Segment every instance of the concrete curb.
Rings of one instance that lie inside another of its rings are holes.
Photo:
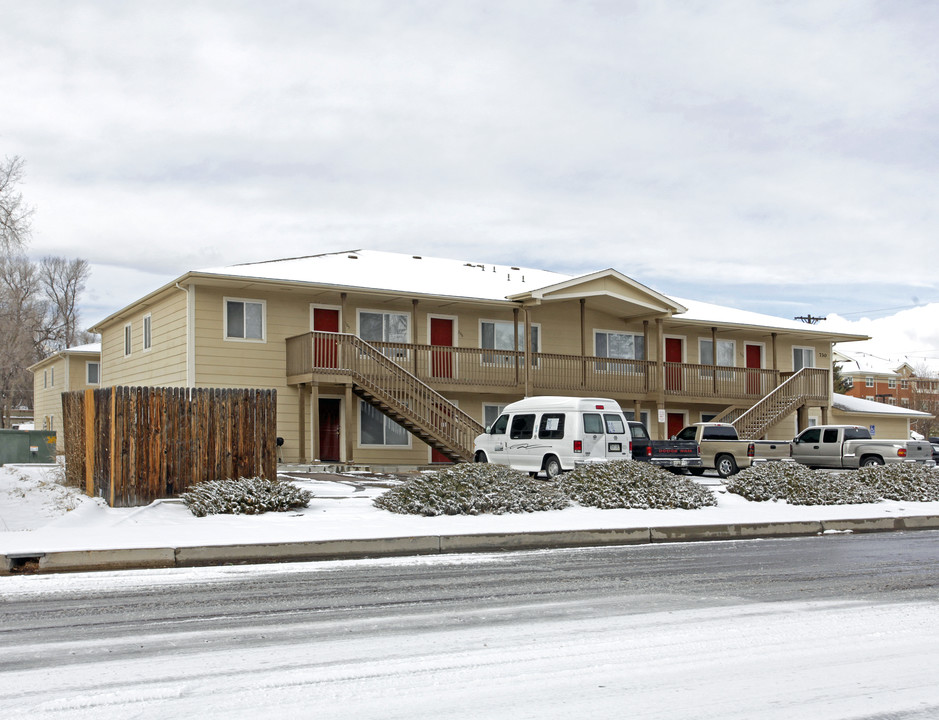
[[[460,553],[509,551],[533,549],[647,544],[654,543],[798,537],[835,533],[891,532],[939,529],[939,516],[912,516],[908,517],[843,519],[820,521],[800,521],[558,531],[429,536],[207,546],[17,553],[5,555],[0,568],[0,576],[28,572],[52,572],[191,567],[214,565],[268,563]]]

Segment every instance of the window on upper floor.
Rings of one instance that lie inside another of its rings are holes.
[[[131,355],[132,349],[132,325],[129,323],[124,326],[124,356],[128,356]]]
[[[149,350],[151,347],[151,338],[152,316],[148,314],[143,317],[143,350]]]
[[[901,381],[900,385],[901,389],[909,389],[909,381],[907,380],[901,380]]]
[[[626,360],[645,360],[645,339],[643,335],[597,330],[595,334],[595,357],[612,358]],[[603,371],[619,371],[639,372],[641,369],[639,365],[631,363],[599,363],[597,368]]]
[[[360,310],[358,314],[359,326],[359,336],[364,340],[371,343],[387,343],[406,344],[410,343],[410,315],[407,313]],[[382,352],[387,356],[399,360],[407,357],[408,351],[404,348],[383,348]]]
[[[894,389],[898,386],[897,385],[896,379],[892,378],[888,379],[888,388],[890,389]]]
[[[485,350],[504,351],[516,351],[523,352],[525,348],[525,325],[518,325],[518,343],[516,347],[515,338],[515,323],[511,321],[485,321],[480,322],[480,347]],[[514,364],[514,358],[510,355],[502,355],[497,352],[482,354],[483,362],[490,364],[503,365],[509,365]],[[540,353],[540,324],[531,324],[531,353]],[[538,359],[532,359],[532,365],[536,364]]]
[[[793,371],[796,372],[804,368],[815,368],[815,349],[810,347],[793,347]]]
[[[224,335],[226,339],[233,340],[264,341],[266,336],[265,317],[266,304],[264,301],[244,299],[225,298]]]
[[[870,388],[874,387],[874,378],[872,377],[866,377],[865,380],[865,387]]]
[[[100,383],[100,363],[95,361],[90,361],[86,363],[86,384],[92,385],[96,385]]]
[[[714,363],[714,344],[712,340],[701,339],[699,343],[699,360],[701,365],[714,365],[732,368],[735,364],[735,356],[736,346],[734,340],[717,340],[717,361]],[[720,371],[717,378],[728,380],[732,379],[732,371]],[[714,375],[712,370],[703,369],[699,373],[701,378],[710,378]]]

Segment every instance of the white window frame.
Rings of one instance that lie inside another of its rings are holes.
[[[482,424],[487,428],[498,419],[498,418],[502,413],[507,404],[508,403],[483,403],[482,408]],[[492,412],[492,420],[487,423],[487,412]]]
[[[514,358],[510,356],[499,356],[498,352],[514,352],[511,348],[494,347],[489,349],[483,345],[484,334],[483,329],[484,325],[489,324],[493,325],[493,337],[495,345],[496,326],[510,326],[512,330],[513,342],[515,337],[515,320],[480,319],[478,329],[479,345],[480,349],[487,352],[481,353],[481,364],[492,366],[514,366]],[[532,355],[540,353],[543,342],[541,323],[529,323],[532,330],[533,346],[531,350]],[[518,327],[518,343],[517,352],[524,354],[525,344],[525,325],[520,323]],[[538,359],[532,357],[532,367],[537,367]]]
[[[149,351],[152,346],[152,314],[149,313],[143,316],[142,328],[143,334],[142,342],[143,344],[143,351]]]
[[[358,447],[363,448],[379,448],[387,450],[399,450],[403,451],[412,449],[412,434],[404,428],[363,400],[359,399],[358,425]],[[376,412],[383,419],[383,438],[387,440],[387,431],[389,422],[399,428],[404,432],[407,440],[406,444],[390,444],[386,442],[380,443],[364,443],[362,429],[363,429],[362,416],[363,411],[366,407]]]
[[[713,342],[711,338],[698,338],[698,355],[699,363],[702,367],[698,373],[701,378],[709,379],[713,377],[711,366],[715,365],[719,368],[736,368],[736,340],[721,338],[717,340],[717,346],[718,350],[717,355],[721,354],[720,349],[730,347],[731,361],[729,364],[723,364],[719,362],[713,363],[705,362],[703,355],[703,348],[706,344],[712,346],[712,358],[714,354]],[[723,372],[718,372],[718,379],[733,380],[733,373]]]
[[[86,372],[85,379],[87,385],[99,385],[101,380],[101,365],[100,361],[86,361]],[[91,381],[90,376],[90,370],[93,365],[97,368],[97,381]]]
[[[889,379],[888,380],[888,389],[896,389],[897,386],[897,382],[895,378],[891,378]]]
[[[48,370],[44,370],[43,379],[43,388],[45,389],[49,387],[48,382]]]
[[[360,308],[357,312],[357,336],[368,342],[381,342],[407,344],[412,344],[412,316],[409,311]],[[382,340],[365,339],[362,332],[362,314],[378,315],[382,316]],[[405,340],[393,340],[385,338],[386,326],[384,316],[400,316],[405,318],[407,323]],[[383,348],[382,351],[385,356],[397,361],[406,361],[409,356],[408,350],[399,348]]]
[[[632,360],[640,363],[646,360],[645,338],[644,334],[626,331],[599,329],[593,329],[593,351],[595,357],[602,357],[617,360]],[[619,336],[632,338],[634,355],[638,340],[642,342],[642,357],[631,357],[615,355],[599,355],[598,340],[601,335],[607,336],[606,344],[608,354],[610,346],[609,336]],[[643,365],[628,363],[598,363],[596,366],[599,371],[608,372],[623,371],[634,374],[643,373]]]
[[[222,303],[223,325],[223,337],[224,341],[255,343],[266,343],[267,324],[266,317],[266,300],[251,298],[229,297],[224,297]],[[245,312],[248,304],[255,304],[260,306],[261,334],[261,338],[249,337],[239,337],[230,335],[228,323],[228,307],[229,303],[240,303],[244,305],[243,316],[243,326],[240,330],[246,334],[247,328],[247,312]]]
[[[129,357],[132,353],[132,323],[128,323],[124,325],[124,357]]]
[[[815,368],[816,350],[814,347],[806,346],[793,346],[792,351],[793,372],[797,372],[799,369],[806,368]],[[802,357],[802,368],[796,368],[796,355],[797,351]],[[810,353],[811,364],[805,364],[805,354]]]
[[[867,388],[871,388],[875,387],[874,378],[869,376],[865,378],[865,387]]]

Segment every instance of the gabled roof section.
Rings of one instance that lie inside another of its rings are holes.
[[[100,357],[101,351],[101,342],[72,347],[58,351],[30,366],[26,369],[31,371],[49,364],[61,358],[66,358],[71,355],[85,356],[91,358],[95,358]]]
[[[613,269],[607,269],[576,277],[572,277],[557,283],[511,296],[507,299],[515,301],[543,303],[584,298],[593,307],[599,307],[613,314],[625,317],[656,315],[671,315],[687,311],[684,306]]]

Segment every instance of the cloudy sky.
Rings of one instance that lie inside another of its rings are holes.
[[[21,155],[27,162],[26,200],[36,207],[31,255],[58,254],[89,259],[94,271],[83,312],[89,324],[189,269],[355,248],[367,248],[536,267],[572,273],[612,267],[662,292],[788,317],[829,316],[839,329],[886,334],[902,324],[905,331],[882,341],[878,352],[939,358],[939,182],[939,4],[930,0],[747,0],[564,2],[558,0],[220,1],[0,0],[0,156]]]

